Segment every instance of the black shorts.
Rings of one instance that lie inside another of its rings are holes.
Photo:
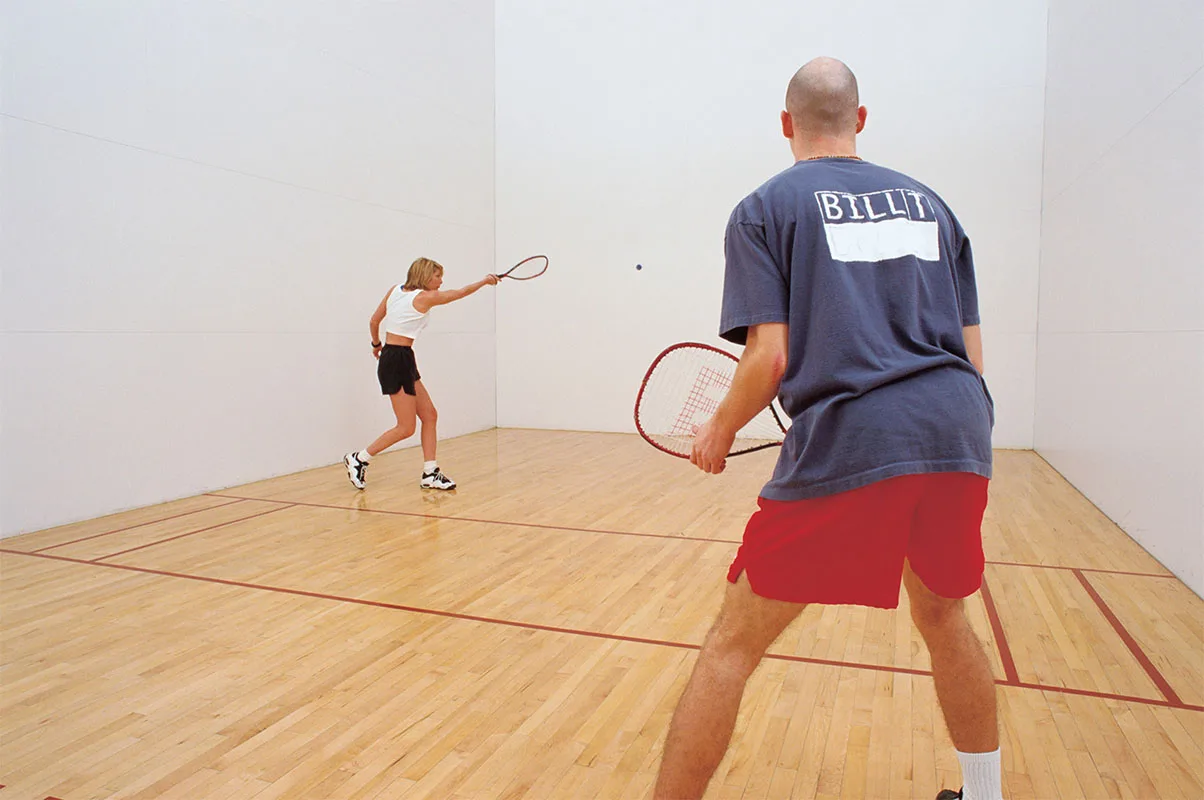
[[[378,363],[378,377],[383,395],[393,395],[401,391],[410,396],[416,396],[415,384],[421,377],[417,368],[413,347],[387,344],[383,347]]]

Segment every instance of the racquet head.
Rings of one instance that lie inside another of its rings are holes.
[[[678,457],[689,458],[697,429],[712,417],[731,385],[738,361],[736,356],[706,344],[688,342],[673,345],[658,355],[646,373],[636,400],[635,419],[637,430],[644,439],[662,451]],[[772,402],[738,432],[729,455],[739,455],[781,445],[787,432]]]
[[[514,280],[529,280],[540,276],[547,270],[549,262],[547,255],[535,255],[522,260],[505,272],[498,275],[499,278],[510,278]]]

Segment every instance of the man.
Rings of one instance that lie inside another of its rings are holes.
[[[950,210],[932,190],[900,173],[860,160],[855,141],[867,121],[853,73],[840,61],[820,57],[803,66],[790,81],[781,123],[796,162],[739,203],[728,224],[721,336],[745,347],[731,388],[714,417],[697,432],[691,462],[708,473],[720,473],[737,431],[777,395],[793,421],[772,478],[763,490],[731,569],[724,604],[706,640],[671,723],[655,794],[656,798],[700,798],[728,746],[745,684],[770,645],[808,603],[897,607],[901,581],[908,590],[912,616],[931,653],[936,692],[963,771],[963,791],[942,790],[940,798],[1002,800],[995,686],[985,651],[964,616],[963,599],[979,589],[983,572],[981,526],[991,469],[992,403],[981,376],[982,362],[976,288],[969,240]]]

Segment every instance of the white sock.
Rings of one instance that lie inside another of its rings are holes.
[[[367,449],[363,449],[356,454],[356,458],[360,461],[364,463],[369,463],[373,457],[368,453]]]
[[[982,753],[965,753],[955,751],[961,767],[963,782],[963,800],[1002,800],[1001,777],[1001,762],[1000,749],[992,752]]]
[[[429,461],[425,461],[423,467],[424,475],[429,475],[436,471],[438,467],[437,461],[433,460]]]

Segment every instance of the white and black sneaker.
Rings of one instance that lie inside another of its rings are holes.
[[[420,483],[421,488],[430,488],[444,490],[448,490],[455,489],[457,484],[443,473],[437,466],[433,471],[423,473]]]
[[[348,475],[349,480],[356,489],[363,490],[365,487],[365,474],[368,463],[361,461],[358,457],[356,452],[352,452],[345,455],[344,460]]]

